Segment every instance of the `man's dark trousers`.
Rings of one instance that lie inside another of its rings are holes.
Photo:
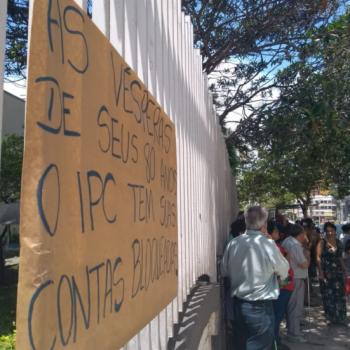
[[[238,298],[234,298],[234,317],[236,326],[234,344],[235,342],[235,349],[240,350],[271,350],[274,340],[274,314],[273,305],[271,300],[251,301],[246,301]]]

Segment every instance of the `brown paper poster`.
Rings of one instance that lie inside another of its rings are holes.
[[[140,80],[83,11],[72,0],[35,0],[34,5],[30,49],[27,106],[25,132],[25,150],[21,202],[21,251],[17,325],[17,349],[118,349],[149,322],[177,295],[177,265],[176,150],[174,125]]]

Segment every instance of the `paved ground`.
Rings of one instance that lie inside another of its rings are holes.
[[[304,334],[309,343],[300,344],[290,343],[282,341],[289,346],[291,350],[342,350],[346,349],[350,350],[350,322],[347,327],[345,326],[328,326],[325,320],[322,307],[311,307],[310,309],[306,308],[306,321],[304,327]],[[350,316],[350,310],[349,306],[350,302],[348,302],[348,316]],[[285,332],[282,328],[282,334]]]

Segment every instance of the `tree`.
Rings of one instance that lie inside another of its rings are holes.
[[[221,124],[226,125],[226,117],[231,113],[239,109],[239,113],[248,114],[255,109],[257,104],[260,100],[272,97],[273,89],[278,87],[277,74],[282,65],[287,66],[298,56],[299,50],[309,39],[308,33],[316,28],[322,28],[327,25],[334,16],[344,10],[344,5],[349,1],[327,0],[231,0],[223,1],[201,0],[182,0],[183,8],[192,18],[196,44],[200,49],[204,60],[203,65],[204,71],[212,75],[217,72],[212,80],[212,88]],[[231,136],[236,137],[234,132]]]
[[[298,50],[307,40],[307,33],[314,28],[325,26],[333,16],[343,9],[344,4],[349,0],[227,0],[223,1],[203,0],[183,0],[182,4],[185,11],[192,17],[196,44],[200,49],[204,60],[203,70],[210,74],[219,69],[221,74],[219,80],[212,81],[212,87],[221,123],[225,126],[225,119],[229,113],[242,108],[244,113],[255,105],[256,101],[269,96],[276,84],[275,77],[280,65],[292,61]],[[26,76],[28,12],[28,0],[8,0],[7,40],[5,70],[7,78],[18,79]],[[91,17],[92,2],[88,0],[88,13]],[[226,62],[224,69],[220,69],[222,62]]]
[[[295,197],[283,186],[281,186],[281,174],[277,171],[269,166],[264,159],[261,159],[248,168],[243,169],[239,177],[238,185],[239,201],[241,205],[247,205],[251,203],[259,203],[267,207],[272,207],[276,208],[283,207],[292,202]]]
[[[314,71],[322,73],[322,89],[328,98],[327,103],[327,107],[332,113],[329,119],[330,128],[332,131],[332,139],[338,140],[333,147],[334,154],[332,160],[332,167],[329,171],[336,187],[336,191],[339,196],[343,196],[349,193],[350,183],[350,150],[348,134],[350,130],[350,8],[346,14],[326,28],[315,33],[312,45],[306,48],[304,54],[304,58]],[[340,126],[335,129],[334,124]]]
[[[266,103],[257,112],[246,118],[237,129],[241,143],[246,145],[245,151],[248,171],[243,172],[242,184],[250,183],[252,187],[261,185],[263,176],[266,193],[274,192],[276,198],[284,193],[291,193],[300,205],[305,216],[310,203],[311,194],[315,187],[321,186],[335,189],[340,197],[350,193],[350,108],[349,51],[350,15],[345,15],[326,28],[313,33],[310,45],[301,51],[301,60],[279,73],[280,95],[273,103]]]
[[[21,176],[22,167],[23,151],[23,137],[12,134],[5,136],[2,142],[1,153],[0,185],[0,200],[6,203],[12,202],[17,200],[20,198]]]
[[[8,0],[8,11],[7,22],[6,39],[5,62],[5,76],[11,80],[20,80],[26,77],[27,50],[28,26],[28,0]]]
[[[8,13],[7,20],[6,39],[5,62],[5,78],[11,81],[16,81],[26,79],[28,40],[28,27],[29,5],[29,0],[8,0]],[[92,0],[88,0],[87,5],[87,12],[90,19],[92,15]]]

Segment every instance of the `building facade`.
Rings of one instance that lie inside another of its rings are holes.
[[[350,196],[347,196],[343,199],[338,201],[337,204],[337,216],[340,223],[350,222]]]
[[[341,223],[343,220],[339,216],[339,206],[338,202],[332,195],[326,194],[314,193],[312,197],[308,212],[308,216],[313,219],[313,220],[317,225],[322,224],[328,221],[337,222]],[[303,214],[301,208],[295,203],[292,208],[288,209],[286,213],[293,221],[297,219],[303,218]],[[350,196],[349,198],[349,210],[350,208]]]
[[[329,195],[322,195],[318,194],[320,195],[315,195],[312,199],[312,203],[310,207],[310,216],[314,221],[316,223],[320,224],[324,223],[328,221],[333,221],[331,222],[337,221],[337,202],[333,196]]]
[[[0,139],[5,136],[9,134],[14,134],[18,135],[23,136],[24,128],[25,103],[24,100],[4,90],[3,118],[2,123],[2,129],[1,127],[2,133]]]

